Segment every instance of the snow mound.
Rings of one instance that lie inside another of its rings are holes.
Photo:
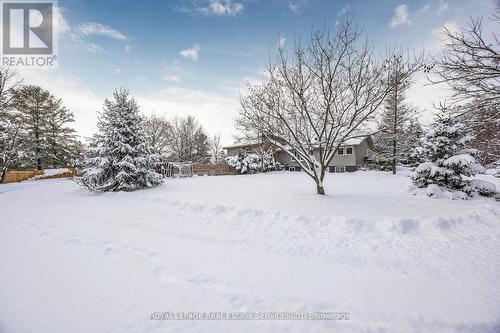
[[[61,174],[66,172],[70,172],[71,170],[67,168],[57,168],[55,169],[45,169],[44,168],[43,173],[44,171],[43,176],[53,176]]]
[[[39,175],[37,175],[27,180],[27,181],[38,180],[44,179],[57,178],[56,176],[66,173],[71,172],[71,170],[67,168],[56,168],[52,169],[45,169],[43,170],[43,174]]]
[[[435,184],[431,184],[424,188],[418,188],[415,186],[410,186],[409,192],[415,195],[425,195],[429,197],[436,198],[442,198],[454,200],[464,200],[468,199],[467,193],[460,191],[453,191],[444,187]]]
[[[495,194],[496,194],[496,187],[493,183],[483,180],[478,179],[474,179],[470,181],[469,182],[467,191],[468,190],[472,192],[476,192],[484,196],[491,196]]]

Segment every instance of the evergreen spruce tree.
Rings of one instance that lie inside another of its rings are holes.
[[[400,154],[399,158],[402,163],[413,167],[417,166],[419,162],[418,158],[415,154],[415,150],[418,146],[420,141],[424,134],[423,129],[418,119],[415,117],[409,120],[408,124],[405,128],[401,139],[400,146]]]
[[[13,90],[12,97],[12,105],[19,113],[17,119],[21,125],[22,143],[20,150],[20,158],[18,163],[22,167],[34,167],[39,170],[46,166],[46,158],[49,147],[47,138],[48,118],[47,116],[50,109],[49,105],[51,96],[49,92],[35,85],[25,85]]]
[[[465,125],[445,112],[438,115],[436,121],[422,139],[421,145],[418,149],[418,153],[424,162],[417,166],[411,176],[414,185],[419,188],[428,188],[427,194],[430,196],[434,195],[438,189],[445,189],[455,191],[462,191],[470,193],[469,182],[465,177],[473,176],[484,169],[475,161],[476,150],[467,148],[468,142],[473,138],[465,133]]]
[[[98,123],[98,133],[93,138],[86,161],[86,171],[80,180],[81,184],[91,190],[98,191],[130,191],[159,185],[162,181],[161,175],[154,171],[155,155],[151,153],[147,144],[147,140],[138,106],[135,100],[129,96],[129,92],[123,88],[118,91],[114,91],[114,100],[105,100],[102,113]]]
[[[20,167],[41,169],[46,168],[72,166],[70,161],[74,161],[77,155],[76,147],[80,146],[74,129],[68,126],[74,121],[73,114],[63,105],[62,100],[55,97],[48,91],[34,85],[24,85],[12,90],[11,106],[15,114],[13,120],[19,128],[20,144],[14,165]]]
[[[45,134],[47,142],[47,149],[45,159],[47,165],[54,168],[71,166],[78,155],[79,151],[80,143],[77,141],[75,131],[73,128],[66,126],[70,123],[75,121],[73,115],[62,103],[62,100],[51,97],[48,104],[47,121],[47,126]]]

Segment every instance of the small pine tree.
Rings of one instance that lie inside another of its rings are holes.
[[[159,185],[162,181],[161,175],[154,171],[154,164],[156,160],[156,156],[152,154],[146,144],[147,140],[138,106],[135,100],[129,97],[129,92],[123,88],[114,92],[114,101],[105,100],[102,113],[98,123],[98,133],[93,138],[86,161],[86,172],[80,180],[81,184],[93,191],[130,191]]]
[[[474,156],[478,151],[467,148],[467,144],[472,138],[464,132],[465,125],[459,122],[448,114],[444,113],[437,116],[436,121],[425,135],[421,141],[421,146],[417,148],[418,154],[424,162],[417,166],[411,176],[412,181],[416,187],[431,189],[427,193],[429,196],[434,195],[433,189],[437,186],[442,189],[446,189],[454,191],[463,191],[470,195],[469,185],[469,181],[463,177],[473,176],[484,169],[476,162]]]

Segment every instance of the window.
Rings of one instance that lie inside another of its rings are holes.
[[[291,157],[291,161],[294,162],[296,162],[297,159],[302,162],[304,162],[304,161],[303,157],[298,154],[298,153],[294,151],[294,156],[296,157]]]
[[[352,155],[353,153],[353,148],[351,147],[347,147],[346,150],[346,155]]]
[[[345,166],[336,166],[335,168],[335,172],[338,173],[344,173],[345,171]]]
[[[295,171],[295,167],[289,167],[289,171]]]
[[[341,147],[337,149],[337,154],[340,155],[344,155],[344,149],[345,148]]]

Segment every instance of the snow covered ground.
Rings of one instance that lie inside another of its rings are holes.
[[[403,175],[373,172],[328,175],[325,181],[327,196],[314,195],[314,184],[302,173],[282,172],[269,174],[169,179],[159,188],[129,193],[90,193],[70,180],[50,180],[0,185],[0,332],[327,332],[500,332],[500,204],[492,199],[457,201],[410,196],[407,191],[409,179]],[[345,321],[184,321],[150,320],[150,313],[164,311],[314,311],[349,312],[352,319]],[[499,179],[482,176],[497,183],[500,188]]]

